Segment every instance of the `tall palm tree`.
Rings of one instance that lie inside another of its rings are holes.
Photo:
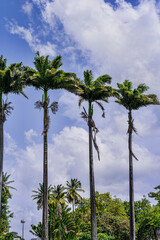
[[[111,83],[111,78],[109,75],[105,75],[98,77],[94,82],[93,78],[92,71],[86,70],[88,71],[84,71],[84,79],[81,83],[81,87],[82,91],[79,95],[80,97],[79,101],[79,105],[80,107],[83,101],[87,101],[88,103],[88,113],[84,107],[83,110],[84,110],[81,114],[82,118],[83,118],[87,121],[89,132],[89,164],[90,184],[90,188],[91,210],[91,232],[92,240],[97,240],[97,229],[96,214],[95,193],[94,169],[93,162],[93,154],[92,141],[94,145],[94,146],[97,151],[98,155],[99,160],[100,159],[99,150],[98,146],[96,142],[96,134],[98,131],[93,120],[93,104],[94,102],[100,107],[103,112],[102,117],[105,117],[104,110],[104,108],[100,101],[108,102],[108,97],[112,96],[113,92],[112,93],[112,89],[110,86],[106,86],[106,83]]]
[[[42,101],[38,101],[35,103],[35,107],[41,109],[42,107],[44,112],[43,123],[43,133],[42,131],[43,139],[43,184],[44,188],[43,205],[43,209],[42,224],[43,228],[42,239],[44,240],[48,240],[48,190],[48,150],[47,135],[49,127],[49,107],[54,115],[58,109],[58,103],[54,102],[50,104],[50,101],[48,95],[48,91],[50,90],[63,88],[74,92],[77,88],[77,84],[74,80],[76,75],[71,73],[66,73],[62,70],[57,69],[62,65],[61,56],[57,56],[56,58],[51,61],[48,56],[44,57],[45,56],[40,56],[39,52],[37,52],[34,63],[36,70],[29,70],[29,75],[32,75],[26,81],[28,85],[33,86],[38,90],[42,90],[43,92]]]
[[[132,82],[128,81],[130,80],[126,80],[121,84],[116,84],[118,85],[118,89],[119,95],[118,100],[116,100],[116,102],[125,107],[128,111],[128,139],[129,159],[129,190],[130,210],[130,240],[135,240],[135,222],[134,201],[134,191],[133,170],[133,157],[137,160],[138,160],[136,156],[134,154],[132,150],[132,138],[133,130],[136,134],[136,130],[134,126],[134,121],[132,115],[132,110],[138,110],[139,108],[153,104],[159,104],[159,102],[156,95],[154,94],[150,94],[146,95],[143,93],[149,89],[145,84],[139,84],[137,88],[133,89]]]
[[[67,187],[64,188],[67,190],[67,199],[69,203],[72,203],[72,207],[73,213],[74,215],[74,207],[76,203],[80,203],[79,202],[82,198],[78,192],[84,192],[84,190],[82,188],[80,180],[79,182],[78,179],[71,179],[70,183],[68,180],[66,184],[67,184]]]
[[[7,60],[3,59],[3,55],[1,55],[0,58],[0,220],[1,218],[1,202],[2,186],[2,182],[3,162],[3,152],[4,146],[3,133],[4,123],[6,120],[6,116],[10,114],[13,109],[13,107],[11,107],[11,102],[5,101],[3,99],[3,94],[7,94],[12,93],[18,94],[20,93],[27,97],[24,93],[23,91],[24,83],[23,76],[24,78],[24,73],[27,68],[28,67],[24,67],[22,63],[15,64],[17,63],[11,64],[8,68],[6,65]]]

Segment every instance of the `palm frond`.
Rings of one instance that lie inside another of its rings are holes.
[[[84,71],[84,82],[86,86],[91,86],[92,84],[93,79],[93,75],[91,70],[86,70],[88,71]]]
[[[55,114],[56,114],[56,113],[58,110],[58,102],[54,102],[48,107],[51,108],[52,113]]]
[[[62,62],[62,57],[60,56],[58,56],[52,60],[50,64],[52,68],[58,69],[63,63]]]
[[[111,84],[111,82],[112,78],[108,75],[107,74],[103,75],[97,78],[94,82],[94,86],[97,87],[105,86],[106,83]]]
[[[39,100],[40,101],[36,101],[34,105],[35,105],[35,108],[41,110],[44,106],[44,102],[43,102]]]
[[[100,108],[101,108],[102,112],[102,117],[105,118],[105,110],[101,102],[97,101],[95,101]]]

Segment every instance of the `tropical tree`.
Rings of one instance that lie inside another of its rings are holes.
[[[158,206],[160,206],[160,185],[157,186],[153,188],[156,190],[159,190],[156,192],[151,192],[147,195],[151,198],[153,198],[158,201]]]
[[[25,71],[28,67],[24,67],[22,63],[15,64],[17,63],[11,64],[8,68],[6,64],[7,60],[8,59],[3,59],[3,55],[1,55],[0,58],[0,203],[1,203],[2,187],[2,182],[3,162],[3,150],[4,146],[3,133],[4,123],[6,120],[7,115],[9,115],[13,109],[12,105],[11,107],[11,102],[7,102],[9,101],[3,99],[3,94],[7,94],[8,95],[9,93],[22,94],[26,97],[22,90],[24,86],[24,81],[23,79]],[[1,218],[1,204],[0,205],[0,220]]]
[[[2,238],[3,234],[3,232],[6,232],[9,236],[8,230],[9,232],[10,224],[10,218],[13,218],[13,214],[9,209],[8,201],[12,198],[12,196],[10,192],[10,189],[14,189],[15,191],[15,188],[10,185],[15,181],[8,179],[10,178],[10,174],[4,173],[2,173],[2,200],[1,205],[2,213],[1,217],[0,232],[0,239]]]
[[[88,103],[88,112],[83,106],[83,111],[81,114],[82,118],[87,121],[89,132],[89,166],[90,184],[90,188],[91,210],[91,230],[92,240],[97,240],[97,231],[96,214],[95,193],[94,169],[93,162],[93,154],[92,141],[94,145],[94,146],[97,151],[98,155],[99,160],[100,159],[99,150],[98,146],[96,142],[96,134],[98,131],[97,127],[95,125],[93,118],[93,105],[94,101],[101,109],[103,113],[101,117],[105,117],[104,108],[100,101],[108,102],[108,97],[112,96],[113,92],[111,87],[110,86],[106,86],[106,83],[111,83],[111,78],[109,75],[105,75],[98,77],[94,82],[93,78],[92,71],[86,70],[88,71],[84,71],[84,79],[81,83],[81,87],[82,91],[79,95],[80,97],[79,101],[79,105],[80,107],[83,101],[87,101]]]
[[[38,210],[43,208],[43,199],[44,191],[43,184],[39,183],[39,187],[38,190],[35,190],[31,191],[35,194],[32,195],[33,200],[37,200],[37,206]],[[51,185],[49,185],[48,190],[48,201],[50,201],[51,196],[51,192],[53,188]]]
[[[68,180],[66,184],[68,186],[65,188],[67,191],[67,199],[69,203],[72,203],[72,208],[74,214],[74,208],[75,204],[79,203],[79,202],[82,198],[78,192],[84,192],[84,190],[82,188],[80,180],[79,182],[78,179],[71,179],[70,183]]]
[[[27,78],[27,84],[35,87],[35,89],[43,91],[42,101],[37,101],[34,106],[39,109],[43,109],[44,113],[43,122],[43,133],[42,131],[43,139],[43,186],[44,190],[43,203],[43,219],[42,223],[43,229],[42,240],[48,240],[48,150],[47,135],[49,127],[49,109],[51,109],[52,113],[56,113],[58,109],[58,103],[54,102],[50,104],[50,100],[48,96],[48,91],[50,90],[63,88],[74,92],[77,88],[76,82],[74,80],[76,74],[68,73],[64,73],[64,71],[57,69],[62,65],[61,56],[57,56],[56,58],[51,61],[48,56],[44,57],[45,56],[40,56],[39,52],[37,52],[34,63],[36,70],[29,70],[28,72],[29,78]]]
[[[132,82],[128,81],[130,80],[126,80],[121,84],[116,84],[118,85],[118,89],[119,95],[118,100],[116,100],[116,102],[125,107],[128,111],[128,139],[129,159],[129,191],[130,211],[130,240],[135,240],[135,223],[134,202],[134,192],[133,171],[133,156],[137,161],[138,159],[137,158],[134,154],[132,150],[132,136],[133,132],[137,133],[137,132],[134,126],[134,121],[132,115],[132,111],[134,110],[138,110],[139,108],[153,104],[159,104],[159,102],[156,95],[154,94],[150,94],[146,95],[143,93],[149,89],[145,84],[139,84],[137,88],[133,89]]]
[[[57,208],[56,212],[57,218],[61,218],[62,211],[62,207],[63,203],[65,206],[66,202],[66,196],[65,187],[61,184],[58,185],[53,187],[52,193],[52,197],[51,201],[55,206],[56,204]]]

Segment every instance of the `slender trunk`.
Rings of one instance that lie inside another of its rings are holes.
[[[128,132],[129,136],[128,140],[129,156],[129,192],[130,210],[130,240],[135,240],[135,220],[134,203],[134,188],[133,171],[133,165],[132,148],[132,124],[133,126],[132,114],[131,109],[128,114],[128,118],[129,130]]]
[[[92,138],[92,133],[91,118],[90,116],[92,116],[91,109],[91,103],[89,103],[89,117],[88,123],[89,131],[89,162],[90,180],[90,195],[91,207],[90,205],[91,211],[91,239],[93,240],[97,240],[97,227],[96,214],[96,210],[95,193],[95,188],[94,173],[93,156]]]
[[[42,231],[42,240],[48,240],[48,150],[47,137],[47,133],[48,129],[46,127],[48,124],[48,115],[47,98],[47,92],[45,92],[44,101],[44,128],[43,133],[44,137],[43,142],[44,140],[43,158],[43,187],[44,191],[43,200],[43,208]]]
[[[2,108],[2,94],[0,91],[0,223],[1,221],[1,210],[2,204],[1,200],[2,196],[2,180],[3,164],[3,148],[4,150],[3,142],[4,144],[3,139],[3,130],[4,118],[3,113],[4,115]]]
[[[74,209],[75,203],[75,199],[73,199],[72,205],[73,211],[73,216],[74,214]]]

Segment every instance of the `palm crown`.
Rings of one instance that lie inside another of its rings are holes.
[[[79,102],[79,106],[81,106],[81,104],[83,101],[87,101],[91,104],[94,102],[96,102],[102,110],[103,111],[105,110],[98,100],[108,102],[108,97],[112,96],[113,91],[111,86],[106,86],[106,83],[110,84],[111,82],[111,77],[108,75],[103,75],[99,77],[95,80],[93,79],[93,75],[91,70],[86,70],[88,71],[84,71],[84,80],[82,81],[80,81],[80,86],[82,90],[82,91],[79,95],[80,97]],[[93,116],[93,112],[90,107],[89,112],[90,117],[92,114]]]
[[[80,192],[78,191],[84,192],[84,191],[81,186],[81,182],[76,179],[71,179],[71,182],[67,181],[67,187],[65,188],[67,191],[67,198],[69,202],[71,202],[75,201],[76,204],[78,201],[78,200],[82,199],[82,198],[78,192]]]
[[[126,80],[121,84],[117,84],[119,89],[118,90],[118,91],[120,94],[117,101],[116,102],[124,106],[126,109],[131,110],[137,110],[141,107],[146,106],[152,104],[159,104],[159,102],[156,95],[154,94],[150,94],[146,95],[143,93],[149,89],[149,87],[144,84],[139,84],[137,88],[133,89],[132,82],[128,81],[130,80]]]
[[[35,87],[36,89],[40,89],[44,91],[47,91],[51,89],[58,89],[62,88],[71,91],[76,91],[78,88],[77,82],[76,83],[75,79],[77,80],[76,75],[73,73],[66,73],[62,70],[58,70],[62,65],[62,57],[58,56],[51,61],[50,59],[49,61],[49,56],[43,57],[45,56],[40,56],[39,52],[37,52],[34,63],[36,70],[32,69],[29,69],[28,72],[30,77],[28,77],[27,81],[27,85],[31,85]]]
[[[24,78],[24,74],[27,68],[28,67],[23,66],[23,64],[21,63],[15,64],[17,63],[11,64],[7,69],[6,62],[8,60],[4,59],[3,60],[3,55],[1,55],[0,60],[0,92],[6,94],[10,93],[10,92],[19,94],[20,93],[27,97],[22,90],[25,85]]]

